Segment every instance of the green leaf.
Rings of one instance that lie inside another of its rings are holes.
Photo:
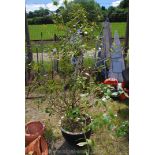
[[[49,108],[46,108],[45,111],[45,113],[50,113],[50,112]]]
[[[87,143],[90,147],[91,146],[93,145],[93,141],[91,139],[87,139]]]
[[[108,96],[105,97],[107,100],[111,98]]]
[[[89,155],[88,151],[87,153],[86,151],[86,155]]]
[[[118,92],[114,92],[110,95],[116,97],[118,96]]]
[[[103,121],[106,125],[107,124],[111,121],[110,120],[109,116],[105,115],[104,117],[103,115]]]
[[[77,144],[77,145],[81,147],[87,145],[87,142],[81,142]]]

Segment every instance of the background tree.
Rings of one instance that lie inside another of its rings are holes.
[[[65,10],[61,8],[57,9],[62,11],[63,18],[65,23],[71,20],[69,16],[70,9],[72,8],[72,5],[76,4],[80,4],[80,6],[82,6],[85,10],[87,13],[87,18],[89,22],[99,21],[103,20],[103,15],[102,10],[99,4],[97,3],[93,0],[74,0],[74,1],[67,3],[67,0],[65,4],[66,8]]]
[[[88,20],[92,22],[94,21],[98,22],[96,21],[100,21],[103,20],[103,16],[101,7],[100,6],[97,2],[94,1],[96,0],[74,0],[74,3],[77,3],[81,5],[86,11],[88,15]]]
[[[41,8],[39,10],[31,11],[28,14],[27,12],[28,22],[30,24],[51,24],[60,22],[61,24],[62,20],[60,20],[60,19],[62,15],[63,22],[66,23],[70,21],[71,19],[69,15],[70,10],[71,12],[72,5],[76,4],[80,4],[85,10],[87,13],[87,18],[89,22],[103,22],[108,15],[110,22],[127,22],[128,9],[129,5],[129,0],[124,0],[116,7],[110,6],[107,10],[104,6],[100,6],[95,0],[76,0],[69,2],[66,0],[64,2],[64,5],[59,7],[56,11],[53,11],[53,12],[47,9]],[[53,0],[54,4],[56,3],[57,7],[59,5],[58,0]],[[59,19],[58,21],[55,20],[56,18]]]
[[[50,15],[51,11],[47,9],[45,9],[41,7],[38,9],[40,10],[36,10],[32,12],[31,10],[28,14],[27,12],[27,18],[41,17],[47,16]]]
[[[120,2],[119,7],[120,8],[125,8],[123,9],[129,8],[129,0],[124,0]]]
[[[127,22],[128,10],[129,4],[129,0],[124,0],[119,4],[120,5],[116,7],[110,6],[107,10],[107,14],[109,18],[110,22]]]

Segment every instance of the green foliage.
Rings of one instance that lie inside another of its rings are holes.
[[[85,48],[85,40],[89,38],[90,39],[93,35],[91,32],[93,31],[93,27],[88,23],[87,18],[87,13],[84,8],[82,8],[80,4],[72,3],[74,4],[70,3],[65,7],[69,8],[68,16],[70,17],[70,21],[67,24],[67,29],[66,34],[67,34],[61,41],[61,47],[59,48],[61,56],[60,64],[61,64],[64,77],[65,77],[72,73],[71,72],[72,69],[71,66],[73,67],[70,62],[72,56],[76,57],[77,58],[82,55],[84,54]],[[77,32],[81,31],[80,32],[80,33]]]
[[[70,57],[67,57],[65,54],[67,53],[63,53],[62,59],[59,61],[59,71],[63,74],[64,78],[65,78],[70,75],[71,75],[72,72],[73,74],[73,67],[71,63],[70,62]]]
[[[104,121],[103,118],[102,114],[97,115],[99,116],[95,116],[95,120],[94,118],[89,127],[94,131],[98,129],[98,128],[102,128],[104,124],[107,124],[107,121]]]
[[[103,21],[103,17],[102,10],[100,6],[97,2],[94,1],[96,0],[74,0],[73,4],[74,3],[77,3],[81,5],[86,11],[88,15],[88,21],[93,22]]]
[[[53,24],[54,22],[51,16],[46,16],[44,17],[35,17],[31,19],[28,19],[28,24],[30,25],[34,25],[47,24]]]
[[[72,108],[67,111],[66,112],[66,117],[71,119],[75,119],[79,117],[80,117],[81,113],[80,114],[80,109],[77,107],[73,108]]]
[[[127,121],[123,121],[120,125],[116,130],[116,135],[119,137],[128,136],[129,132],[129,122]]]
[[[129,66],[129,52],[127,52],[127,54],[125,58],[125,63],[126,61],[127,66]]]
[[[117,9],[115,9],[112,11],[110,13],[110,10],[108,16],[110,21],[111,22],[126,22],[127,20],[128,11],[123,9],[115,8]]]
[[[57,6],[58,5],[58,1],[56,0],[52,0],[53,4]]]
[[[90,120],[89,116],[88,116],[82,112],[80,108],[78,107],[73,108],[73,107],[69,109],[68,109],[65,114],[65,116],[62,120],[61,118],[61,126],[66,130],[72,132],[80,132],[85,131],[83,132],[87,131],[87,129],[89,130],[88,125],[90,124]]]
[[[88,23],[87,22],[87,13],[83,7],[82,8],[80,4],[76,4],[72,3],[74,4],[70,5],[70,11],[69,9],[68,15],[70,18],[70,20],[67,25],[68,25],[69,28],[75,30],[75,33],[77,29],[84,27],[86,27]]]
[[[128,9],[129,7],[129,0],[125,0],[121,1],[121,2],[118,7],[121,8],[127,9],[126,8]]]
[[[94,67],[95,61],[94,59],[87,57],[89,58],[85,58],[84,61],[83,67],[84,66],[86,68],[90,68]]]
[[[46,125],[46,126],[44,134],[44,136],[46,140],[49,144],[53,142],[55,142],[56,138],[53,132],[52,126],[53,127],[48,119],[45,123]]]
[[[113,122],[115,118],[115,116],[114,115],[99,113],[101,114],[99,114],[96,116],[95,117],[91,123],[89,127],[94,131],[95,131],[99,129],[104,127],[105,128],[112,129],[113,125],[114,127]]]
[[[27,18],[41,17],[43,17],[48,15],[52,12],[50,10],[42,8],[41,6],[39,10],[32,11],[34,12],[30,11],[31,12],[27,13]]]
[[[104,113],[101,113],[95,116],[93,120],[89,126],[88,127],[92,129],[94,131],[99,130],[97,129],[103,128],[103,127],[108,129],[110,131],[114,131],[114,133],[112,133],[118,137],[121,137],[128,136],[129,130],[129,122],[127,121],[120,122],[117,116],[113,111],[109,110],[108,113],[102,114]]]
[[[39,74],[44,74],[42,73],[46,74],[44,73],[50,73],[51,71],[51,67],[52,67],[50,62],[48,62],[44,61],[44,63],[39,62],[39,63],[34,62],[33,61],[32,68],[34,72],[34,73]]]
[[[94,94],[95,92],[96,96],[101,97],[99,98],[105,97],[105,99],[110,99],[111,96],[114,90],[115,90],[114,87],[111,86],[106,84],[98,84],[94,90]]]
[[[110,22],[125,22],[127,21],[128,11],[129,6],[129,2],[128,0],[124,0],[122,1],[121,1],[120,5],[117,7],[110,6],[108,9],[106,14],[108,15]]]

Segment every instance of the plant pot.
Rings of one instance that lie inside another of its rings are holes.
[[[122,101],[126,100],[127,98],[123,92],[121,95],[120,93],[119,99]]]
[[[91,134],[91,130],[88,131],[84,133],[84,132],[77,133],[69,132],[65,130],[62,128],[61,127],[61,131],[64,138],[70,145],[76,145],[81,142],[84,142],[85,140],[85,136],[88,140],[90,138]]]
[[[109,78],[107,79],[102,83],[106,84],[116,87],[117,87],[118,83],[118,80],[113,78]]]
[[[44,126],[40,121],[33,121],[35,122],[30,122],[25,125],[25,139],[26,145],[30,144],[30,143],[40,136],[42,136],[44,132],[45,128],[45,124]]]
[[[75,132],[77,133],[73,132],[67,131],[63,128],[61,126],[61,131],[64,138],[70,145],[76,145],[81,142],[84,142],[85,140],[90,138],[91,134],[91,129],[89,129],[89,130],[85,132],[81,131],[82,132]],[[90,121],[91,123],[91,119],[89,116]]]
[[[41,136],[40,136],[37,138],[25,148],[25,154],[28,154],[30,152],[34,152],[34,155],[48,155],[48,145],[45,139]]]

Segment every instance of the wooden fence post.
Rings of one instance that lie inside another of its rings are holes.
[[[42,49],[41,47],[42,51],[42,66],[43,64],[43,38],[42,40],[43,35],[41,31],[41,45]]]
[[[36,48],[37,58],[37,65],[39,62],[38,52],[38,48]]]

